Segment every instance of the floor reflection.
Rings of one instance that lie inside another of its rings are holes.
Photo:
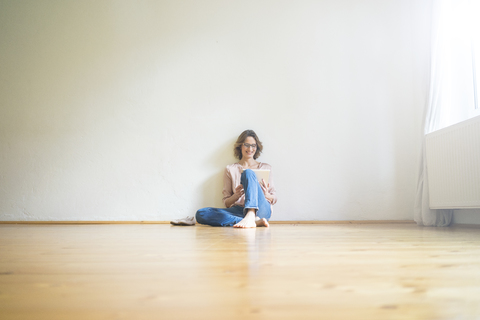
[[[205,288],[206,295],[202,298],[207,300],[210,294],[215,295],[217,301],[221,292],[222,303],[244,303],[254,309],[259,295],[258,289],[267,268],[271,265],[270,257],[271,232],[270,228],[243,229],[197,226],[195,232],[197,243],[199,272],[209,285]]]

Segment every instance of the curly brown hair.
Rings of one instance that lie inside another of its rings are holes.
[[[254,155],[254,159],[258,158],[262,152],[263,148],[263,146],[261,142],[256,134],[253,130],[246,130],[240,134],[235,144],[234,145],[234,155],[237,159],[241,160],[242,158],[242,150],[241,152],[242,145],[246,139],[249,136],[254,138],[257,146],[256,151]]]

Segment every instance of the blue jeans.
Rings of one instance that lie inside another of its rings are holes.
[[[247,209],[256,209],[256,217],[263,218],[269,220],[271,213],[271,205],[266,199],[262,189],[258,181],[255,173],[252,170],[248,169],[243,171],[241,178],[241,183],[243,186],[245,193],[245,202],[244,207],[238,206],[233,206],[229,208],[215,208],[209,207],[201,209],[196,212],[196,219],[198,223],[214,226],[232,226],[241,221],[244,217],[246,215]]]

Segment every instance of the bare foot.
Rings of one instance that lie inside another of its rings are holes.
[[[237,228],[256,228],[257,224],[255,220],[255,211],[253,210],[249,210],[243,219],[232,227]]]
[[[259,227],[269,227],[269,223],[268,222],[265,218],[260,218],[262,219],[256,220],[256,226]]]

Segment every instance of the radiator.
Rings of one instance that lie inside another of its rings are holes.
[[[426,154],[429,190],[430,196],[430,208],[435,209],[450,209],[473,208],[480,208],[480,116],[471,119],[426,135]]]

